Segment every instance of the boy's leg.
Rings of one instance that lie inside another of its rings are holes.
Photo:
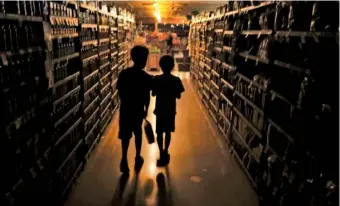
[[[161,155],[163,151],[163,132],[158,132],[157,135],[157,141],[160,153]]]
[[[136,155],[135,160],[135,170],[138,171],[140,170],[144,162],[144,160],[141,155],[142,141],[142,121],[144,120],[141,120],[140,124],[136,125],[134,132],[135,138]]]
[[[171,141],[171,132],[166,132],[165,135],[165,151],[163,152],[168,153],[168,151]]]
[[[121,142],[122,148],[122,159],[120,165],[120,171],[124,173],[129,172],[127,157],[128,150],[130,138],[122,138]]]

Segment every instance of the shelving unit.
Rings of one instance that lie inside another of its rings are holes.
[[[115,88],[119,72],[117,68],[126,69],[126,59],[119,64],[117,60],[118,50],[117,20],[119,15],[122,21],[130,23],[125,25],[125,30],[134,24],[134,20],[130,12],[112,7],[110,12],[102,4],[98,6],[94,4],[90,5],[78,2],[32,2],[24,1],[17,3],[28,11],[10,11],[16,7],[17,1],[4,3],[6,14],[0,9],[0,29],[4,24],[13,31],[12,44],[0,44],[1,100],[2,110],[1,135],[3,140],[1,144],[1,151],[3,151],[6,181],[1,185],[0,205],[22,205],[26,204],[61,205],[92,152],[100,140],[119,105],[118,94]],[[25,65],[25,69],[13,66],[17,64]],[[10,68],[16,75],[10,77]],[[127,52],[125,46],[123,52],[125,59]],[[28,15],[19,15],[24,13]]]
[[[317,205],[324,205],[325,200],[336,205],[337,189],[331,189],[325,185],[331,182],[337,184],[337,164],[325,163],[322,158],[331,158],[329,147],[336,142],[335,139],[328,138],[326,143],[318,144],[318,135],[333,134],[336,127],[330,118],[335,115],[338,102],[334,96],[340,92],[335,88],[330,89],[328,82],[338,82],[338,79],[329,74],[330,70],[322,71],[326,66],[334,71],[338,70],[338,39],[337,25],[332,25],[333,31],[284,31],[280,25],[273,25],[288,13],[269,16],[290,4],[290,9],[312,8],[313,2],[284,4],[280,2],[239,2],[234,4],[229,3],[213,12],[204,13],[194,18],[191,24],[189,35],[190,56],[193,60],[191,66],[191,75],[199,97],[207,109],[231,148],[231,152],[237,160],[262,200],[272,205],[289,205],[304,200],[306,205],[314,205],[315,201],[319,201]],[[249,17],[260,16],[264,18],[278,18],[270,24],[264,24],[256,22],[256,18],[249,20]],[[306,188],[314,187],[318,189],[311,193],[306,190],[296,191],[297,184]],[[322,13],[317,13],[309,19],[325,18]],[[294,192],[298,193],[293,202],[289,198]],[[294,20],[299,22],[302,17],[296,15]],[[318,51],[318,55],[312,55],[311,50]],[[287,15],[290,25],[296,27]],[[308,179],[314,182],[309,184],[305,183]],[[299,58],[305,58],[306,62],[301,62]],[[301,51],[297,50],[294,46],[300,46]],[[292,178],[291,182],[287,182],[287,177]],[[332,113],[324,107],[332,108]],[[333,157],[332,162],[339,162]],[[306,171],[303,175],[300,170]],[[327,191],[330,195],[326,197]],[[284,44],[284,40],[289,43]]]

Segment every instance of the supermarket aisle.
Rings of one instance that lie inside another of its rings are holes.
[[[118,120],[116,114],[105,135],[90,158],[85,170],[80,177],[77,184],[70,195],[67,205],[72,206],[104,206],[129,205],[147,206],[151,205],[168,206],[220,206],[224,205],[241,206],[258,206],[257,197],[246,177],[232,157],[218,132],[194,91],[189,78],[189,73],[179,73],[186,90],[182,98],[178,103],[178,112],[176,124],[176,131],[173,135],[172,144],[170,148],[171,161],[167,168],[156,168],[156,161],[158,157],[158,148],[156,144],[148,145],[144,138],[142,153],[145,162],[138,177],[132,170],[134,162],[134,142],[130,143],[129,158],[130,176],[126,179],[120,177],[119,166],[121,154],[120,142],[117,137],[118,131]],[[148,119],[154,124],[155,120],[154,116],[150,113]],[[150,112],[154,104],[154,98],[150,106]]]

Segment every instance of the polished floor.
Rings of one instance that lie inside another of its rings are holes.
[[[105,134],[90,158],[82,174],[73,189],[66,204],[70,206],[117,206],[122,205],[135,206],[258,206],[258,201],[255,193],[243,172],[228,151],[228,147],[224,142],[222,137],[214,125],[212,120],[198,98],[190,81],[189,73],[177,73],[181,78],[186,90],[181,99],[177,104],[176,131],[172,136],[172,142],[170,147],[171,161],[167,168],[156,168],[156,161],[159,155],[156,143],[149,145],[144,137],[143,141],[142,154],[145,160],[143,167],[138,175],[133,171],[135,152],[133,138],[130,144],[129,157],[130,177],[121,176],[119,169],[121,154],[120,142],[117,137],[118,131],[118,115],[115,115]],[[152,113],[154,105],[154,99],[151,100],[149,119],[153,125],[156,119]]]

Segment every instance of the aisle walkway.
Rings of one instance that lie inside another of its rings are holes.
[[[120,142],[117,138],[118,130],[118,118],[116,114],[105,135],[91,157],[70,196],[67,205],[72,206],[117,206],[122,205],[135,206],[258,206],[257,198],[246,177],[230,154],[223,140],[205,109],[200,102],[189,79],[189,73],[179,73],[186,90],[178,104],[178,112],[176,124],[176,128],[170,149],[171,161],[167,168],[156,168],[156,161],[158,157],[158,148],[156,144],[148,145],[144,137],[142,153],[145,160],[144,165],[138,177],[131,171],[128,179],[121,178],[119,170],[119,164],[121,156]],[[130,143],[129,158],[129,165],[132,170],[135,157],[134,142]],[[153,98],[150,108],[149,120],[154,124],[155,119],[150,110],[155,104]]]

